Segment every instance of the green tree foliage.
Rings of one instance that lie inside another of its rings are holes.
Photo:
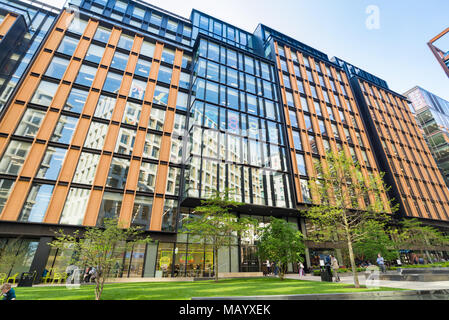
[[[333,240],[342,239],[346,243],[354,279],[355,287],[360,288],[357,272],[353,247],[354,243],[362,241],[369,236],[369,229],[365,227],[370,220],[385,221],[389,219],[388,213],[394,212],[398,208],[392,206],[390,200],[383,194],[388,190],[383,181],[383,174],[363,174],[360,165],[356,163],[342,151],[337,154],[330,152],[326,154],[326,160],[322,162],[318,161],[315,165],[316,177],[311,179],[309,185],[314,204],[308,210],[303,212],[305,216],[322,229],[326,231]]]
[[[242,237],[247,233],[256,228],[257,220],[246,218],[238,218],[230,212],[244,204],[230,200],[230,190],[221,193],[215,190],[212,197],[206,200],[201,201],[201,206],[196,207],[191,216],[183,220],[183,224],[181,232],[191,234],[199,239],[203,244],[207,244],[212,246],[214,257],[214,267],[215,281],[219,282],[218,271],[218,252],[220,248],[227,247],[235,243],[238,237]]]
[[[257,247],[258,247],[258,254],[261,260],[267,260],[275,262],[279,265],[280,280],[284,280],[284,276],[287,271],[288,263],[303,262],[303,256],[305,251],[305,247],[302,233],[296,230],[293,224],[281,219],[272,218],[270,224],[260,230],[261,234]]]
[[[363,237],[359,237],[359,240],[354,243],[354,252],[356,256],[363,260],[367,260],[373,263],[375,263],[379,252],[387,261],[392,260],[398,258],[398,251],[394,249],[394,244],[390,237],[386,227],[385,223],[375,220],[368,220],[363,226],[363,231],[367,231],[367,235]],[[354,233],[358,233],[357,229]]]
[[[129,249],[134,245],[138,243],[150,243],[152,240],[148,237],[144,237],[140,228],[131,227],[126,229],[121,226],[116,219],[104,219],[104,228],[87,228],[81,238],[79,231],[74,232],[73,235],[67,235],[60,231],[57,235],[56,239],[50,243],[50,246],[64,251],[68,248],[73,249],[74,253],[71,258],[71,263],[82,269],[86,266],[91,266],[96,268],[97,274],[95,278],[96,287],[95,290],[95,299],[100,301],[103,290],[105,281],[110,275],[117,260],[117,253],[116,248],[121,248],[125,243],[125,250]]]
[[[15,239],[9,239],[9,241],[0,247],[0,272],[5,273],[9,276],[11,272],[15,265],[20,264],[25,258],[27,251],[22,248],[22,243],[20,237]]]

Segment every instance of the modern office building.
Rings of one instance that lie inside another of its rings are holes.
[[[443,176],[447,185],[449,186],[449,102],[418,86],[416,86],[405,93],[404,96],[407,96],[411,103],[412,111],[424,135],[424,137]]]
[[[390,196],[398,201],[400,208],[399,212],[403,217],[416,218],[431,221],[449,221],[449,192],[414,117],[407,98],[389,89],[384,81],[338,58],[334,58],[336,62],[346,69],[351,78],[351,85],[361,111],[363,120],[381,171],[386,173],[386,183],[391,186]]]
[[[382,171],[392,172],[390,183],[402,183],[397,187],[403,215],[441,222],[447,220],[447,189],[441,190],[442,178],[435,164],[428,161],[431,151],[416,143],[423,141],[409,115],[403,109],[408,108],[405,98],[390,91],[385,82],[366,73],[362,80],[389,99],[387,118],[399,122],[395,110],[401,111],[401,130],[402,144],[396,148],[406,148],[408,153],[400,156],[402,168],[393,170],[387,163],[379,163],[379,154],[386,159],[397,156],[372,136],[374,128],[366,105],[361,106],[353,76],[341,60],[331,60],[323,53],[261,24],[252,34],[196,10],[187,19],[140,1],[110,0],[72,0],[58,14],[11,94],[0,120],[0,235],[3,246],[19,238],[30,248],[9,273],[65,269],[63,257],[71,254],[70,250],[61,252],[48,246],[56,230],[62,228],[68,232],[90,226],[101,226],[105,218],[117,218],[128,226],[141,226],[156,242],[149,245],[137,245],[129,251],[118,247],[118,277],[157,277],[209,275],[213,264],[212,248],[196,243],[187,235],[177,233],[185,217],[213,191],[231,189],[233,199],[245,203],[236,214],[254,217],[263,225],[273,216],[285,218],[306,233],[308,226],[297,211],[312,205],[307,182],[314,174],[314,162],[323,161],[327,150],[343,150],[361,164],[363,175],[374,175]],[[219,252],[219,272],[243,272],[260,271],[254,239],[236,239],[235,243]],[[385,134],[389,146],[393,146],[392,137]],[[385,204],[390,195],[381,194]],[[362,207],[373,199],[365,198]],[[407,190],[412,182],[414,190]]]
[[[448,77],[449,77],[449,49],[447,46],[447,40],[449,37],[449,28],[448,28],[442,32],[431,40],[429,41],[428,45],[432,52],[443,69]],[[446,43],[446,44],[443,49],[439,47],[442,47],[438,43],[440,40],[441,42],[443,38]]]

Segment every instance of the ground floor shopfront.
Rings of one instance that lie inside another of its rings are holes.
[[[185,234],[149,234],[154,241],[149,244],[137,244],[130,248],[123,243],[117,245],[113,252],[116,260],[112,273],[112,277],[121,278],[141,278],[212,277],[214,273],[214,256],[212,246],[208,244],[202,244],[198,238]],[[18,280],[23,272],[36,272],[39,278],[44,274],[50,274],[50,278],[57,273],[63,273],[71,263],[74,252],[73,248],[60,249],[52,248],[49,244],[54,238],[55,231],[59,230],[59,226],[20,224],[9,222],[0,224],[0,253],[3,248],[7,248],[10,263],[3,263],[0,255],[0,273],[5,273],[8,277],[18,273]],[[262,272],[262,263],[257,254],[257,235],[251,234],[244,239],[234,239],[230,246],[222,248],[218,251],[218,273],[235,273]],[[261,228],[269,223],[271,217],[250,215],[258,221]],[[284,218],[299,230],[300,228],[298,218]],[[288,268],[289,272],[297,270],[297,264],[290,264]],[[77,229],[74,227],[66,232],[72,232]],[[91,266],[79,266],[84,269]],[[6,229],[10,235],[5,234]]]

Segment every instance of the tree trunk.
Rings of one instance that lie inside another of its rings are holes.
[[[215,278],[215,282],[217,283],[219,282],[218,273],[218,248],[214,248],[214,268]]]
[[[96,284],[95,293],[97,302],[99,299],[100,301],[101,296],[100,287],[100,283],[97,277],[95,280]]]
[[[347,243],[350,261],[352,269],[354,280],[354,284],[356,288],[360,288],[360,287],[355,260],[353,250],[351,237],[349,227],[347,222],[346,213],[344,213],[344,217],[345,231],[347,238]]]
[[[347,242],[349,254],[350,261],[354,278],[354,284],[356,288],[360,288],[359,280],[358,277],[357,270],[355,262],[352,244],[352,242],[348,233],[347,236]]]

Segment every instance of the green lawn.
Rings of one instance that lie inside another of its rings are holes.
[[[275,278],[256,278],[254,279],[243,279],[221,280],[218,284],[213,281],[187,282],[169,282],[147,283],[115,284],[110,284],[106,285],[102,296],[102,300],[189,300],[193,297],[214,297],[237,296],[274,295],[315,294],[320,294],[377,291],[389,291],[398,289],[382,288],[378,290],[365,288],[359,289],[353,288],[349,285],[333,283],[325,283],[308,281],[288,280],[281,281]],[[70,290],[65,287],[48,287],[16,288],[17,300],[94,300],[94,286],[83,286],[79,289],[74,289]]]

